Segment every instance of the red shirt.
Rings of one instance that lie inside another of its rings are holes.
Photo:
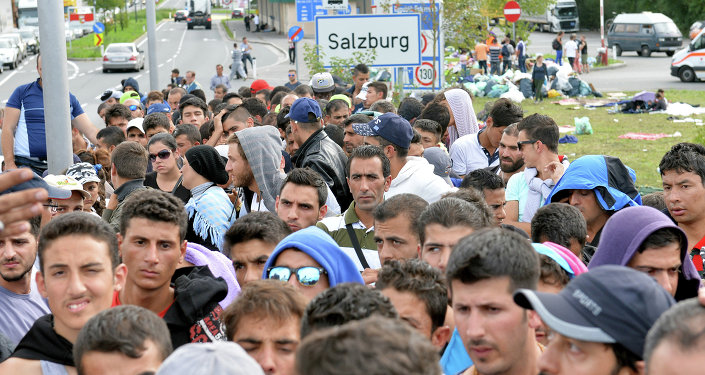
[[[122,304],[119,298],[119,293],[120,292],[116,291],[114,293],[112,305],[111,307],[114,307],[122,305]],[[164,310],[157,314],[159,317],[164,318],[164,317],[167,312],[171,307],[173,305],[173,301]]]

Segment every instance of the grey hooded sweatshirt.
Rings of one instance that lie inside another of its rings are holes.
[[[259,194],[265,207],[271,212],[275,212],[275,201],[278,194],[281,183],[286,176],[280,169],[281,155],[281,141],[279,132],[274,126],[258,126],[249,128],[236,132],[251,169],[260,192]],[[252,199],[252,194],[246,194],[245,205],[247,212],[252,211],[250,206]]]

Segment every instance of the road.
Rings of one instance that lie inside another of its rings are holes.
[[[654,52],[649,58],[636,56],[636,52],[624,52],[622,56],[616,59],[625,61],[626,67],[595,71],[588,74],[584,74],[581,78],[593,84],[598,91],[634,91],[649,90],[654,91],[659,88],[666,89],[705,90],[705,83],[701,82],[691,83],[685,83],[670,75],[670,65],[671,59],[662,52]],[[554,33],[534,32],[530,34],[528,51],[533,54],[537,52],[552,53],[551,43],[555,37]],[[584,32],[577,35],[585,35],[589,50],[589,55],[595,57],[597,53],[597,48],[601,45],[599,32]],[[683,46],[688,46],[689,40],[684,40]],[[568,40],[568,36],[563,38],[564,42]]]
[[[209,87],[210,78],[215,74],[215,64],[222,64],[225,68],[225,75],[229,72],[231,44],[218,19],[213,21],[211,31],[200,28],[188,30],[185,22],[176,23],[170,20],[157,25],[157,47],[158,69],[160,90],[165,87],[169,81],[170,71],[176,66],[183,76],[188,69],[196,72],[196,80],[201,83],[208,99],[213,98]],[[102,128],[104,124],[97,114],[97,108],[100,103],[100,96],[105,89],[121,88],[121,80],[130,77],[137,79],[142,93],[146,93],[151,90],[149,86],[149,54],[145,63],[145,69],[139,72],[128,72],[102,73],[101,61],[68,61],[67,70],[70,91],[75,95],[95,125]],[[37,78],[35,55],[27,58],[19,68],[13,71],[7,69],[0,77],[0,99],[4,105],[16,86],[33,81]],[[283,59],[283,53],[269,45],[264,44],[255,47],[257,51],[258,70],[266,73],[268,65],[277,64]],[[249,86],[253,79],[245,81],[232,81],[235,90],[242,84]],[[137,45],[141,48],[147,50],[147,39],[143,38]]]

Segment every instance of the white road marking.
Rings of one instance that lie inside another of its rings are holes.
[[[1,81],[0,82],[0,86],[3,86],[7,80],[8,80],[12,77],[17,74],[17,70],[15,70],[11,73]]]
[[[75,69],[74,73],[68,79],[68,80],[72,80],[73,79],[77,76],[79,72],[79,70],[78,65],[71,61],[67,61],[67,63]]]
[[[141,47],[143,44],[147,42],[148,38],[146,36],[141,42],[137,44],[137,47]],[[159,31],[163,26],[167,24],[167,22],[163,22],[156,27],[155,31]]]

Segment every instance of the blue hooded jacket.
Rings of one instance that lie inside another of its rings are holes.
[[[310,256],[324,268],[327,272],[330,287],[334,287],[338,284],[348,282],[353,282],[364,284],[362,277],[357,267],[350,257],[342,251],[329,235],[322,230],[314,226],[312,226],[293,233],[284,238],[276,247],[271,255],[268,259],[265,265],[262,278],[267,279],[267,269],[272,266],[280,253],[287,249],[294,248],[299,250]]]
[[[634,170],[623,164],[619,158],[603,155],[588,155],[579,158],[570,165],[546,199],[545,204],[559,201],[567,196],[568,190],[578,189],[594,191],[598,202],[605,211],[617,211],[627,206],[638,206],[642,203],[640,195],[635,185],[636,177]]]

